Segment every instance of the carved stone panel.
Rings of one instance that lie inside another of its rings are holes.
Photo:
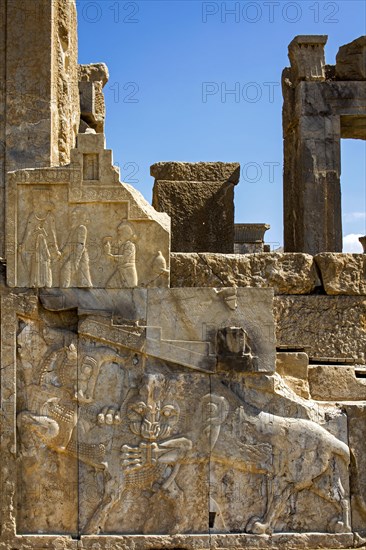
[[[133,535],[143,535],[136,547],[149,549],[158,535],[176,546],[183,535],[187,548],[195,548],[194,537],[215,537],[222,548],[231,546],[240,535],[240,546],[265,547],[268,536],[288,538],[288,547],[296,547],[296,533],[303,533],[310,546],[321,547],[329,539],[334,547],[346,547],[352,540],[349,474],[353,472],[351,492],[361,503],[363,492],[358,488],[357,462],[352,462],[353,450],[348,447],[347,414],[336,406],[298,397],[272,367],[273,331],[272,290],[258,289],[193,289],[174,290],[150,289],[111,291],[92,290],[86,303],[81,289],[57,290],[66,300],[54,300],[56,291],[43,291],[42,306],[35,294],[2,296],[1,352],[3,368],[1,372],[2,421],[2,535],[14,546],[31,535],[49,537],[45,549],[63,535],[79,537],[88,548],[105,548],[114,536],[119,545]],[[362,506],[357,504],[357,527],[363,522]],[[101,310],[101,296],[111,295]],[[206,539],[200,538],[200,547],[206,547]],[[9,472],[17,472],[13,482]],[[255,320],[261,320],[261,332]]]
[[[10,286],[42,288],[131,288],[169,285],[169,247],[170,239],[169,218],[164,214],[157,213],[138,192],[128,185],[120,183],[118,172],[112,165],[111,152],[104,149],[104,136],[100,134],[80,134],[78,138],[78,148],[72,151],[73,163],[67,168],[59,168],[18,171],[10,174],[7,201],[6,257],[8,264],[7,281]]]
[[[243,372],[273,372],[275,367],[274,328],[272,311],[273,293],[272,289],[237,288],[191,288],[171,289],[167,291],[163,289],[148,290],[148,312],[147,351],[152,354],[159,353],[161,357],[170,357],[170,360],[181,364],[185,364],[198,369],[212,371],[216,368],[223,371],[237,370]]]
[[[21,533],[66,533],[76,534],[78,530],[78,466],[77,435],[78,403],[77,399],[78,385],[78,365],[77,340],[71,331],[43,330],[41,321],[19,320],[17,343],[17,413],[16,421],[19,441],[17,449],[18,469],[17,530]]]

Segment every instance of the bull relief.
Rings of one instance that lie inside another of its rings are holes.
[[[104,134],[78,134],[77,148],[71,151],[71,165],[61,168],[22,170],[10,174],[7,201],[6,241],[7,279],[9,286],[37,288],[109,288],[166,287],[169,283],[170,222],[167,214],[157,213],[137,191],[127,184],[120,183],[118,170],[112,165],[111,151],[104,149]]]

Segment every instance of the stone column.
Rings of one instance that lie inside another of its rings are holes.
[[[67,164],[70,159],[70,149],[74,146],[80,118],[77,65],[77,45],[76,8],[74,0],[35,0],[24,2],[20,0],[2,0],[0,10],[0,145],[0,169],[0,201],[2,205],[0,212],[0,255],[3,255],[4,211],[4,201],[5,175],[7,171],[23,168],[42,167]]]
[[[289,56],[292,68],[284,70],[282,79],[284,99],[283,116],[284,148],[284,246],[286,252],[302,252],[314,254],[324,251],[342,252],[341,194],[340,187],[340,142],[341,132],[339,115],[332,113],[330,105],[324,105],[324,99],[320,92],[318,84],[326,80],[325,70],[324,47],[327,36],[298,36],[289,44]]]
[[[168,213],[171,217],[171,250],[175,252],[201,252],[234,253],[234,186],[238,183],[240,174],[240,165],[236,163],[208,162],[204,163],[160,162],[151,166],[151,174],[155,179],[153,194],[153,205],[156,210]]]

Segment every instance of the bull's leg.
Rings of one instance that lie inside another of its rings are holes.
[[[108,480],[106,478],[103,498],[84,529],[84,534],[97,534],[104,531],[105,526],[109,513],[120,500],[122,496],[124,487],[123,488],[123,483],[120,479],[116,479],[108,474]]]
[[[338,478],[336,482],[337,486],[335,491],[324,490],[320,487],[312,486],[311,491],[328,502],[334,505],[338,511],[338,515],[331,520],[330,525],[331,529],[338,533],[344,533],[351,532],[351,526],[350,507],[349,500],[345,498],[346,494],[340,479]]]
[[[275,486],[272,491],[272,494],[268,496],[267,508],[264,516],[262,519],[255,517],[250,519],[246,527],[246,532],[256,534],[264,534],[272,532],[276,521],[284,509],[288,499],[294,490],[294,485],[287,483],[284,487],[280,487],[285,483],[275,483]]]

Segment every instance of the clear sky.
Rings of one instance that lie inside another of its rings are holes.
[[[339,47],[366,33],[366,2],[362,0],[318,1],[252,0],[240,1],[158,0],[77,0],[79,24],[79,63],[104,62],[109,66],[110,79],[104,90],[107,107],[106,133],[107,147],[113,149],[115,164],[120,165],[122,180],[131,183],[151,202],[153,179],[149,173],[150,164],[160,161],[212,161],[241,162],[241,179],[235,191],[235,222],[268,222],[271,226],[265,237],[274,249],[283,245],[282,196],[282,125],[281,120],[282,98],[280,82],[282,69],[289,64],[286,48],[294,36],[301,34],[327,34],[328,40],[325,50],[327,64],[333,64]],[[366,234],[366,141],[342,140],[342,188],[344,251],[362,251],[357,235]]]

